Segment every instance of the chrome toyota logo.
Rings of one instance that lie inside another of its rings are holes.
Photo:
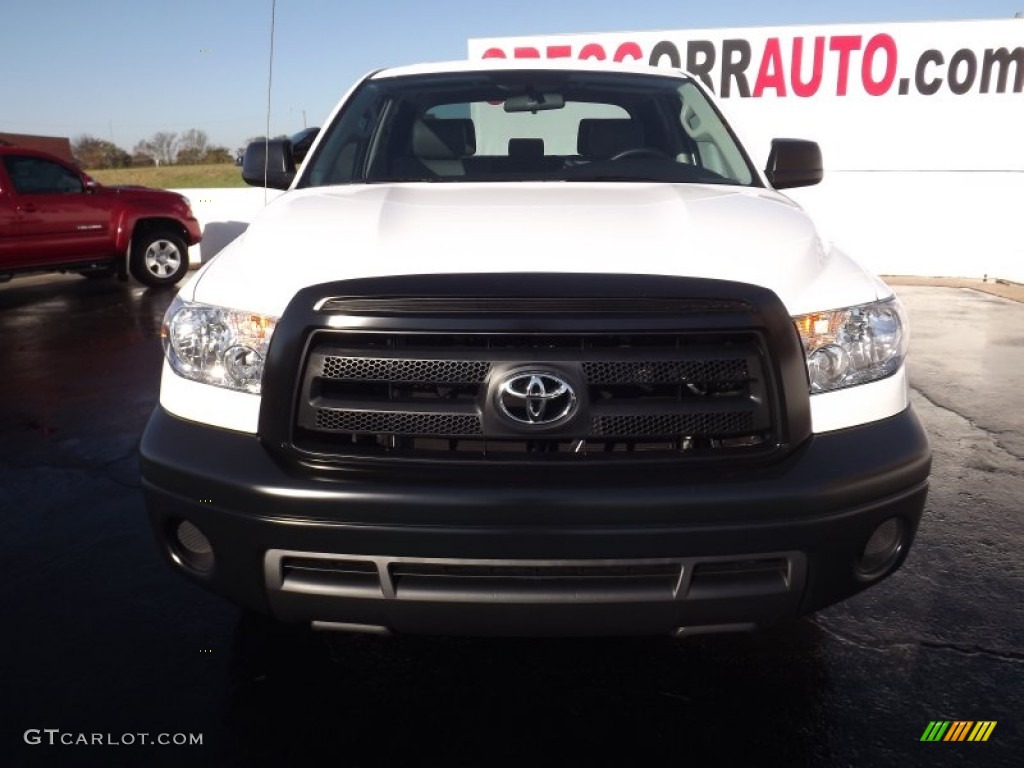
[[[549,426],[568,420],[576,411],[578,402],[576,394],[570,384],[558,375],[545,372],[526,372],[512,375],[503,380],[498,389],[496,401],[500,411],[511,420],[519,424],[537,426]]]

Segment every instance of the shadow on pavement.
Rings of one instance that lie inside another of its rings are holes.
[[[229,665],[228,736],[222,755],[237,765],[313,765],[329,759],[343,765],[652,765],[659,757],[681,764],[749,755],[757,765],[798,765],[811,760],[821,718],[814,715],[819,692],[826,688],[817,627],[809,620],[758,635],[694,638],[684,642],[658,638],[603,640],[524,640],[416,638],[324,634],[289,628],[247,613],[236,626]]]

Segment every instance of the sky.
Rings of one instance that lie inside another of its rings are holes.
[[[75,137],[85,133],[112,141],[127,150],[158,131],[182,132],[194,127],[206,131],[212,143],[236,150],[247,138],[266,134],[271,14],[271,0],[5,0],[0,20],[0,131]],[[676,0],[392,0],[277,0],[270,133],[276,135],[320,124],[349,87],[366,72],[386,66],[466,58],[468,38],[543,34],[816,24],[1006,18],[1024,10],[1024,0],[772,0],[717,0],[700,4]]]

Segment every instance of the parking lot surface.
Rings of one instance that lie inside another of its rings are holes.
[[[0,285],[0,583],[0,678],[4,685],[0,765],[310,766],[489,765],[665,765],[1018,766],[1024,740],[1024,304],[966,289],[900,286],[913,323],[911,382],[915,407],[931,438],[935,459],[929,504],[904,569],[870,590],[791,626],[747,636],[570,641],[489,640],[325,635],[283,628],[246,614],[177,576],[160,561],[144,515],[137,466],[137,442],[157,395],[160,361],[159,324],[172,295],[116,282],[55,275]],[[929,721],[997,721],[985,743],[921,742]],[[124,734],[201,734],[202,745],[129,745]],[[44,728],[75,736],[101,734],[117,744],[48,744]],[[40,744],[27,743],[26,731],[40,731]]]

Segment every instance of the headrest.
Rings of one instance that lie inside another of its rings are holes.
[[[639,127],[632,119],[606,119],[586,118],[579,121],[577,152],[583,156],[602,158],[609,158],[622,151],[642,145]]]
[[[513,158],[526,159],[538,159],[544,157],[544,140],[539,138],[513,138],[508,140],[508,156]]]
[[[471,119],[447,119],[426,118],[416,121],[413,127],[412,144],[413,154],[421,159],[440,160],[458,159],[472,154],[476,151],[475,128]]]

